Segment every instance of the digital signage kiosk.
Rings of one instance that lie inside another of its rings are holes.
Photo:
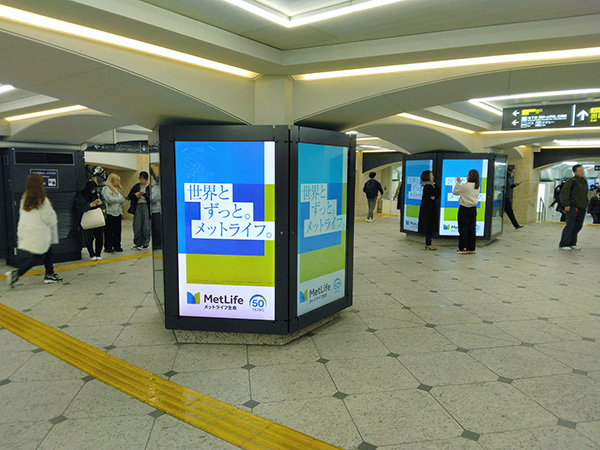
[[[150,158],[155,186],[151,188],[151,196],[160,198],[160,220],[152,221],[161,228],[159,248],[155,248],[155,293],[164,307],[166,328],[209,331],[238,332],[285,335],[295,332],[351,305],[352,291],[352,240],[355,145],[352,137],[341,133],[297,127],[274,126],[169,126],[160,128],[158,154]]]
[[[504,192],[507,172],[506,156],[491,153],[479,154],[444,152],[431,153],[406,156],[403,163],[403,182],[402,187],[403,213],[401,230],[408,233],[418,233],[418,221],[422,192],[421,174],[425,169],[434,171],[435,181],[441,189],[441,195],[438,202],[439,212],[439,219],[438,228],[434,234],[434,238],[453,238],[458,237],[458,223],[457,218],[459,205],[458,198],[452,192],[458,175],[465,181],[469,170],[474,169],[479,172],[481,185],[479,199],[477,206],[477,221],[476,234],[479,239],[489,240],[496,237],[502,233],[503,219],[502,221]]]

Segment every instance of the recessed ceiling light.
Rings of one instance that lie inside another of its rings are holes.
[[[478,107],[494,114],[498,116],[502,116],[503,114],[502,110],[498,109],[479,100],[475,99],[470,99],[469,102],[470,103]]]
[[[361,144],[360,146],[361,148],[376,149],[381,149],[381,147],[380,146],[364,145]]]
[[[346,134],[349,135],[357,135],[358,133],[358,131],[350,130],[352,131],[347,131]]]
[[[118,35],[48,17],[3,5],[0,5],[0,18],[66,34],[112,45],[140,52],[205,68],[223,72],[248,78],[256,78],[259,74],[251,71],[163,47]]]
[[[515,94],[499,96],[482,98],[472,99],[474,101],[483,102],[496,101],[517,99],[528,98],[535,98],[539,97],[544,98],[548,97],[561,96],[577,95],[595,93],[600,93],[600,88],[591,88],[587,89],[564,90],[560,91],[549,91],[543,92],[525,93]]]
[[[475,131],[438,121],[411,114],[405,113],[401,113],[396,115],[404,118],[428,124],[450,129],[458,131],[469,134],[474,134]]]
[[[598,149],[599,145],[584,145],[580,144],[578,145],[544,145],[540,148],[545,149],[583,149],[585,148]]]
[[[579,127],[575,128],[557,128],[535,129],[506,130],[483,131],[479,133],[481,134],[487,135],[498,134],[528,133],[558,133],[569,132],[573,134],[581,132],[585,132],[592,131],[600,132],[600,128],[596,127]]]
[[[367,141],[380,140],[380,138],[378,137],[360,137],[355,140],[360,141]]]
[[[542,61],[570,59],[592,58],[600,56],[600,47],[584,48],[525,53],[498,55],[424,62],[395,65],[342,70],[304,74],[294,76],[294,80],[303,80],[305,81],[371,75],[386,74],[447,68],[453,68],[475,66],[483,66],[504,63],[512,63]]]
[[[0,85],[0,94],[11,91],[15,89],[12,85]]]
[[[42,111],[14,116],[7,117],[4,119],[10,122],[34,118],[43,117],[53,115],[63,114],[71,112],[79,111],[88,109],[87,107],[79,105],[74,105],[72,106]]]
[[[348,2],[343,3],[351,3],[350,5],[341,7],[334,7],[324,12],[308,13],[291,17],[266,6],[257,3],[252,1],[242,0],[221,0],[225,2],[238,7],[257,16],[287,28],[292,28],[317,22],[350,14],[399,2],[403,0],[368,0]]]
[[[563,140],[557,139],[553,141],[553,142],[559,145],[569,146],[570,145],[581,145],[600,146],[600,140],[596,140],[592,139],[588,140]]]

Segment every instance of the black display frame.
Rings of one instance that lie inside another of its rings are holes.
[[[287,126],[199,125],[168,125],[159,127],[158,139],[160,174],[162,245],[156,252],[163,258],[163,269],[162,273],[164,290],[161,297],[157,292],[155,297],[164,298],[165,327],[169,329],[285,335],[295,332],[346,308],[352,304],[353,245],[355,170],[355,137],[331,131]],[[183,316],[179,315],[178,236],[172,231],[177,229],[177,202],[164,200],[176,198],[175,141],[236,141],[275,142],[275,320],[230,319]],[[345,297],[298,317],[297,312],[297,172],[298,166],[297,155],[299,142],[347,147],[349,153],[348,158],[346,280]]]
[[[489,240],[494,239],[503,233],[503,224],[499,232],[492,234],[493,191],[494,189],[495,167],[495,163],[497,159],[506,161],[508,156],[491,153],[468,153],[446,152],[431,152],[412,155],[407,155],[402,162],[403,171],[401,192],[402,206],[401,212],[404,214],[404,204],[406,181],[406,162],[413,160],[432,160],[435,181],[438,186],[442,185],[443,160],[472,159],[488,159],[488,169],[486,191],[485,230],[483,236],[477,236],[476,240]],[[449,236],[439,235],[439,227],[434,230],[433,238],[438,239],[457,239],[457,236]],[[419,235],[420,233],[405,229],[404,220],[401,220],[401,231],[408,234]],[[504,212],[504,195],[502,198],[502,216]],[[440,205],[438,200],[437,208],[439,214],[441,214]],[[441,220],[440,216],[437,220]]]

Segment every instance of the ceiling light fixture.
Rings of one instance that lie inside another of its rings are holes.
[[[512,54],[488,56],[424,62],[395,65],[322,72],[297,75],[292,78],[305,81],[360,76],[397,73],[438,69],[463,67],[498,64],[503,63],[513,63],[587,58],[600,56],[600,47],[584,48]]]
[[[382,138],[376,137],[360,137],[355,140],[360,141],[368,141],[379,140]]]
[[[16,89],[11,85],[0,85],[0,94],[2,94]]]
[[[494,114],[498,116],[502,116],[503,114],[502,110],[499,109],[485,103],[477,99],[470,99],[469,102],[470,103],[478,107]]]
[[[557,139],[553,141],[556,144],[565,146],[574,145],[581,145],[596,146],[600,146],[600,140],[596,140],[592,139],[588,140],[563,140]]]
[[[267,7],[259,4],[253,1],[241,0],[222,0],[225,2],[240,8],[255,15],[287,28],[292,28],[309,24],[346,15],[399,2],[403,0],[370,0],[347,2],[352,4],[342,7],[335,7],[327,11],[322,12],[302,14],[296,17],[291,17]]]
[[[381,149],[381,147],[380,146],[364,145],[363,145],[358,146],[362,148],[373,149]]]
[[[434,120],[415,115],[406,113],[400,113],[402,114],[397,114],[397,116],[416,121],[432,125],[450,129],[458,131],[469,134],[474,134],[475,131],[460,127]]]
[[[3,5],[0,5],[0,18],[74,36],[108,44],[180,62],[248,78],[256,78],[259,74],[251,71],[192,55],[145,42],[110,33],[48,17]]]
[[[579,127],[575,128],[557,128],[535,129],[506,130],[501,130],[483,131],[479,134],[489,135],[498,134],[531,133],[552,133],[559,132],[557,133],[569,132],[575,134],[581,132],[586,132],[591,131],[600,132],[600,128],[596,127]]]
[[[53,115],[63,114],[71,112],[79,111],[88,109],[87,107],[79,105],[74,105],[72,106],[42,111],[14,116],[6,117],[5,120],[10,122],[28,119],[48,116]]]
[[[539,97],[543,98],[548,97],[563,96],[578,95],[596,93],[600,93],[600,88],[590,88],[588,89],[562,90],[563,91],[551,91],[531,93],[527,93],[515,94],[491,97],[473,99],[471,100],[482,102],[496,101],[517,99],[528,98],[535,98]]]
[[[596,145],[583,145],[579,144],[581,145],[544,145],[539,148],[544,149],[577,149],[582,148],[580,149],[587,148],[598,149],[600,146]]]

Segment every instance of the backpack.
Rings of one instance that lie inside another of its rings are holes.
[[[366,182],[364,186],[363,191],[367,196],[369,198],[374,198],[378,196],[379,188],[379,182],[373,179],[371,179]]]

